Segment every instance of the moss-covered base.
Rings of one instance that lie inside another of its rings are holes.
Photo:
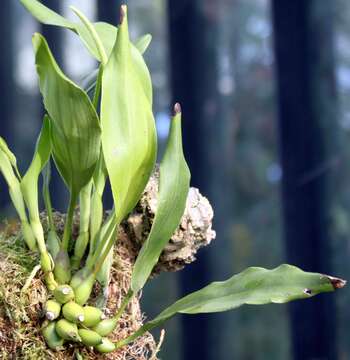
[[[49,295],[43,282],[40,269],[35,275],[25,292],[23,288],[33,270],[38,263],[38,257],[26,250],[18,230],[18,224],[4,224],[0,236],[0,359],[60,359],[64,360],[75,359],[133,359],[137,360],[148,359],[156,359],[155,354],[156,344],[151,334],[146,334],[138,339],[133,343],[119,350],[107,355],[98,354],[92,350],[78,344],[67,343],[61,351],[53,351],[48,349],[41,334],[41,326],[43,322],[43,306]],[[132,265],[135,259],[135,250],[125,234],[120,233],[109,289],[109,295],[106,316],[113,314],[120,305],[122,300],[126,293],[129,286]],[[118,340],[129,335],[139,328],[142,323],[143,317],[138,299],[134,299],[127,308],[120,322],[118,327],[110,337],[114,340]],[[99,289],[95,286],[95,294],[97,295]]]

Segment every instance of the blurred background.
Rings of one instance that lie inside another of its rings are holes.
[[[144,289],[143,304],[146,315],[152,317],[179,297],[214,280],[222,280],[249,266],[274,267],[285,261],[307,270],[328,273],[350,279],[350,82],[350,2],[345,0],[128,0],[132,39],[149,32],[154,38],[145,56],[151,72],[154,88],[154,110],[160,143],[166,139],[172,103],[179,100],[183,106],[185,151],[192,173],[192,186],[199,187],[212,203],[215,211],[214,227],[218,237],[210,246],[199,253],[197,262],[178,274],[163,274]],[[159,357],[168,360],[211,360],[350,359],[350,329],[349,290],[345,289],[336,294],[322,296],[290,305],[248,306],[225,314],[177,317],[166,326],[166,339]],[[0,133],[7,140],[19,159],[23,171],[31,159],[43,112],[34,65],[31,36],[36,31],[44,33],[59,63],[68,75],[78,82],[97,66],[74,35],[67,31],[39,25],[21,6],[19,1],[2,0],[0,14],[0,116],[1,120]],[[73,17],[68,5],[75,5],[91,19],[118,23],[118,0],[43,0],[46,5],[69,17]],[[56,175],[54,206],[60,210],[65,210],[67,195],[60,180]],[[1,216],[11,216],[13,212],[5,190],[0,195]],[[0,187],[6,189],[1,179]]]

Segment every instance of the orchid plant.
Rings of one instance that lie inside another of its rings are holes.
[[[42,331],[48,346],[57,350],[67,342],[79,342],[102,353],[110,352],[120,348],[179,313],[190,314],[226,311],[247,304],[282,303],[297,299],[308,298],[322,292],[329,292],[344,285],[342,280],[321,274],[305,272],[291,265],[282,265],[272,270],[251,267],[223,282],[216,282],[177,301],[130,336],[116,343],[107,338],[116,327],[129,302],[143,288],[168,241],[180,223],[185,207],[190,181],[190,173],[183,154],[181,132],[181,109],[179,104],[175,104],[165,152],[160,164],[160,181],[157,210],[150,232],[139,253],[133,268],[130,288],[116,314],[106,319],[100,307],[88,305],[92,290],[96,280],[106,285],[108,281],[119,224],[135,207],[142,194],[154,168],[157,154],[157,140],[155,122],[152,111],[152,82],[143,54],[152,40],[150,35],[145,35],[133,43],[129,40],[127,6],[121,6],[119,28],[104,22],[91,23],[77,8],[71,8],[78,18],[73,22],[54,12],[36,0],[20,0],[25,8],[41,23],[65,28],[75,33],[100,65],[91,75],[84,86],[79,86],[66,76],[57,64],[45,38],[37,33],[33,35],[33,45],[40,90],[46,112],[30,166],[22,177],[17,167],[16,158],[1,137],[0,142],[0,169],[8,185],[9,193],[21,223],[23,238],[29,249],[40,253],[40,266],[45,276],[46,285],[51,294],[45,306],[47,319]],[[55,165],[69,191],[70,197],[63,236],[59,236],[55,228],[50,197],[50,167]],[[49,230],[44,232],[39,207],[38,181],[43,175],[43,196],[48,218]],[[105,220],[102,198],[107,178],[111,184],[114,206]],[[71,236],[74,211],[78,203],[80,207],[80,231],[76,240]]]

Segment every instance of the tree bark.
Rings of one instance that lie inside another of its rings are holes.
[[[291,1],[273,0],[273,18],[275,34],[275,51],[277,67],[281,159],[283,171],[282,193],[287,261],[310,271],[332,273],[331,264],[331,235],[330,231],[332,202],[330,197],[331,175],[336,163],[334,153],[335,147],[330,143],[335,141],[337,131],[336,120],[336,97],[334,71],[332,27],[333,1],[322,2],[314,0],[306,1],[301,0]],[[294,358],[299,360],[308,359],[336,359],[335,309],[333,297],[320,297],[308,303],[293,303],[290,307],[290,313]]]

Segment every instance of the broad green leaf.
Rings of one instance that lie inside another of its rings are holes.
[[[152,40],[152,35],[148,34],[146,34],[142,36],[135,41],[135,46],[139,51],[142,54],[144,54],[148,48]]]
[[[22,3],[31,14],[40,22],[48,25],[52,25],[66,28],[73,31],[78,34],[89,51],[96,59],[100,61],[102,60],[99,52],[96,46],[96,43],[88,30],[84,24],[75,23],[68,20],[45,6],[36,0],[21,0]],[[146,35],[140,39],[137,46],[131,45],[131,53],[138,75],[142,80],[143,86],[149,100],[152,104],[152,86],[149,73],[146,65],[141,54],[146,50],[150,40],[150,35]],[[108,58],[111,53],[116,40],[118,29],[113,25],[103,22],[98,22],[93,24],[97,33],[101,40]]]
[[[116,213],[116,217],[119,222],[133,209],[140,197],[147,183],[155,163],[156,155],[156,135],[155,124],[150,103],[146,96],[139,78],[135,70],[134,64],[131,60],[131,55],[126,12],[126,6],[123,6],[124,15],[122,23],[119,28],[117,39],[109,60],[104,70],[102,78],[101,115],[102,133],[102,147],[107,170],[110,178]]]
[[[101,131],[98,116],[88,96],[84,91],[65,76],[58,66],[51,52],[45,39],[39,34],[35,34],[33,38],[33,43],[35,51],[35,56],[40,88],[46,109],[51,119],[51,133],[53,149],[53,157],[61,175],[72,194],[73,192],[77,196],[82,188],[88,183],[92,176],[100,153],[100,135]]]
[[[187,196],[189,190],[190,172],[183,154],[181,128],[181,112],[179,104],[175,104],[175,109],[176,113],[171,123],[169,138],[165,153],[160,165],[160,179],[157,211],[152,226],[151,230],[138,256],[132,273],[131,288],[135,293],[143,287],[157,262],[162,251],[165,246],[178,226],[180,222],[185,209]]]
[[[51,25],[63,27],[74,30],[76,25],[72,22],[68,20],[54,11],[50,9],[44,5],[39,1],[35,0],[20,0],[23,6],[40,22],[47,25]]]
[[[151,78],[146,64],[142,56],[140,51],[131,43],[130,45],[131,58],[134,64],[134,68],[137,75],[140,78],[142,86],[148,99],[152,104],[152,87]],[[97,33],[102,42],[104,48],[108,58],[111,56],[112,50],[117,38],[118,30],[115,26],[104,22],[98,22],[93,24]],[[95,42],[90,33],[85,26],[79,25],[76,29],[80,37],[89,51],[97,60],[102,61],[101,57]]]
[[[104,22],[97,22],[93,24],[103,44],[105,50],[108,57],[111,55],[113,48],[117,38],[118,28],[108,23]],[[85,27],[81,26],[77,26],[76,30],[90,52],[97,60],[101,61],[100,55],[95,43],[91,35],[87,32]],[[133,50],[132,55],[134,58],[134,50],[138,50],[139,53],[142,54],[146,51],[153,37],[149,34],[146,34],[141,37],[137,39],[134,45],[132,45]]]
[[[220,312],[237,308],[245,304],[252,305],[261,305],[271,303],[285,303],[293,300],[309,298],[323,292],[331,292],[338,288],[342,288],[345,284],[345,281],[322,274],[305,272],[294,266],[285,264],[271,270],[257,267],[251,267],[223,282],[214,282],[200,290],[190,294],[179,300],[161,313],[154,319],[146,324],[132,336],[117,343],[117,347],[120,347],[131,341],[145,332],[150,330],[155,327],[160,326],[166,321],[178,313],[189,314]]]

